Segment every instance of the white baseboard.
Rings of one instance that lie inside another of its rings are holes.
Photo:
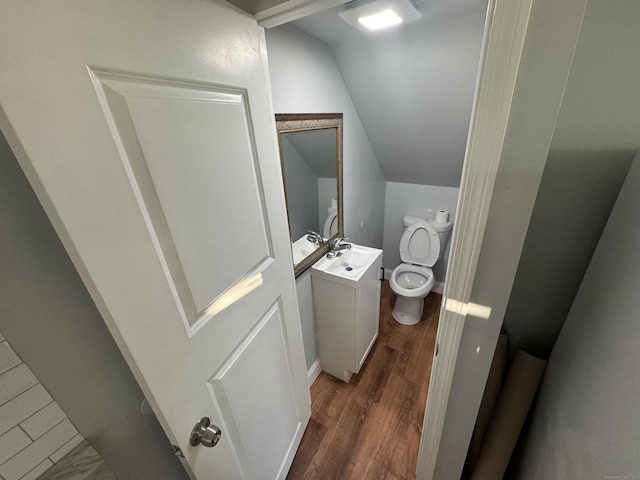
[[[309,369],[307,373],[307,382],[309,387],[313,384],[320,374],[321,372],[321,365],[320,360],[321,359],[317,358]]]
[[[442,294],[444,290],[444,282],[435,282],[432,291],[437,293]],[[384,279],[390,279],[392,275],[394,269],[384,268]]]

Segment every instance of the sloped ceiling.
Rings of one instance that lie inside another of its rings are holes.
[[[316,130],[297,132],[291,132],[284,134],[303,159],[304,159],[316,176],[322,178],[336,178],[337,167],[336,134],[335,129],[321,129]]]
[[[387,181],[430,185],[459,186],[468,130],[486,11],[486,0],[451,0],[438,2],[423,0],[424,4],[418,6],[424,17],[418,21],[387,32],[371,34],[357,30],[347,25],[336,13],[345,7],[338,7],[292,22],[294,26],[330,47],[368,135],[372,147],[379,161]]]

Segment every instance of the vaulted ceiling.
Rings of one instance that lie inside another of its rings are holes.
[[[458,0],[438,1],[424,0],[418,9],[424,16],[421,20],[384,33],[372,34],[353,29],[336,14],[345,7],[336,7],[296,21],[292,25],[330,47],[378,159],[387,181],[432,185],[459,186],[468,131],[486,12],[486,0]]]

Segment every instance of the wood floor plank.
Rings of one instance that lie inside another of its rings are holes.
[[[287,478],[289,480],[378,480],[415,480],[417,458],[436,334],[441,296],[433,293],[428,296],[421,322],[412,326],[399,325],[391,316],[395,296],[385,280],[382,286],[379,336],[359,374],[353,376],[348,384],[322,372],[311,388],[312,416]]]
[[[297,453],[297,462],[294,462],[288,474],[290,478],[305,478],[305,473],[310,463],[312,462],[320,444],[326,433],[327,428],[312,417],[309,422],[303,436],[302,442],[308,447],[303,450],[299,450]]]
[[[415,466],[410,458],[407,459],[407,454],[413,454],[413,450],[406,440],[412,438],[411,429],[413,429],[411,415],[414,408],[420,408],[414,403],[419,402],[416,394],[419,390],[419,386],[412,384],[398,375],[392,375],[379,403],[371,414],[371,420],[362,430],[362,440],[354,451],[354,456],[353,460],[356,465],[353,472],[359,472],[360,476],[352,476],[358,478],[376,477],[380,471],[386,471],[388,476],[403,478],[414,474]]]

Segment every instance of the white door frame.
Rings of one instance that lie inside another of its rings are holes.
[[[556,2],[552,0],[490,0],[462,179],[449,265],[437,338],[438,355],[434,357],[417,471],[418,480],[460,478],[484,388],[546,160],[580,28],[587,0]]]

